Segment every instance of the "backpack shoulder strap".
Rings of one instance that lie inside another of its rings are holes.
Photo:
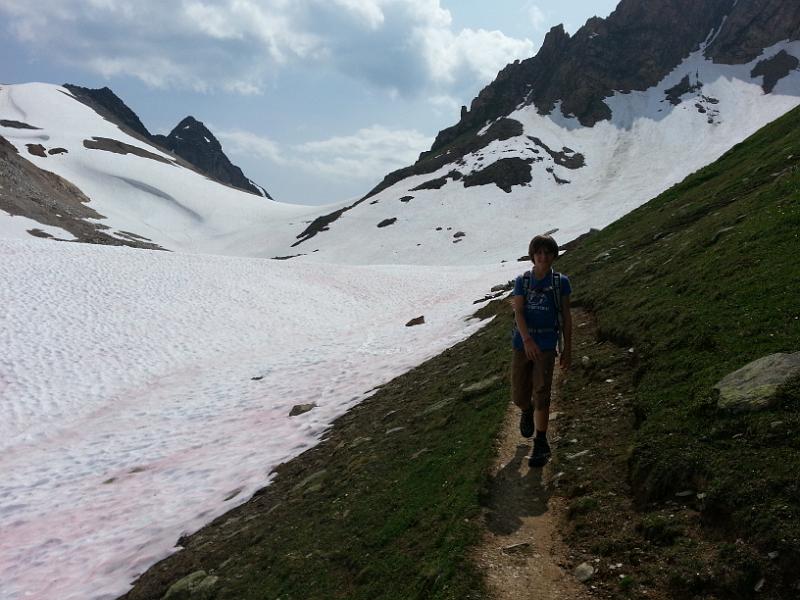
[[[552,272],[552,284],[554,291],[554,299],[556,306],[557,311],[560,315],[562,308],[562,298],[561,273],[557,272]]]
[[[526,270],[523,276],[523,295],[527,298],[529,292],[531,287],[531,272]]]

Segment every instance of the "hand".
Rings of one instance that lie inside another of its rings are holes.
[[[532,338],[530,337],[523,340],[525,353],[528,359],[534,361],[538,360],[541,355],[541,350]]]
[[[571,352],[562,352],[559,358],[559,364],[562,370],[567,371],[571,368]]]

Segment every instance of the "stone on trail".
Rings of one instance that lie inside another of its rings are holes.
[[[574,571],[574,575],[578,581],[583,582],[587,581],[589,579],[594,575],[595,571],[594,567],[588,563],[584,562],[577,566]]]
[[[717,397],[717,404],[718,408],[734,413],[761,410],[772,407],[776,400],[776,393],[780,386],[795,376],[800,376],[800,352],[790,354],[784,353],[773,354],[758,359],[727,375],[714,386]]]
[[[508,546],[502,547],[502,552],[508,554],[512,554],[527,550],[530,548],[531,544],[528,542],[523,542]]]

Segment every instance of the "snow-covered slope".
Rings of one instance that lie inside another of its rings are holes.
[[[288,247],[308,214],[315,216],[320,207],[306,207],[278,203],[219,184],[190,169],[180,166],[173,157],[140,138],[132,137],[79,101],[66,88],[47,84],[33,83],[0,87],[0,135],[13,143],[21,155],[42,169],[55,173],[78,187],[90,200],[90,206],[106,218],[98,221],[111,227],[111,234],[126,240],[126,232],[134,233],[170,250],[256,256],[268,256],[272,247]],[[12,218],[0,212],[0,218]]]
[[[315,444],[332,420],[369,395],[369,391],[474,332],[481,323],[464,319],[474,311],[471,301],[499,280],[513,276],[512,266],[502,269],[341,266],[188,254],[44,241],[0,240],[0,303],[2,310],[0,378],[0,595],[3,599],[84,600],[115,597],[126,591],[136,574],[173,551],[177,539],[245,500],[269,482],[271,469]],[[292,406],[308,402],[318,406],[304,415],[289,417]],[[405,328],[407,320],[425,314],[425,325]]]
[[[490,144],[430,173],[406,177],[346,212],[322,232],[297,246],[297,250],[320,248],[318,260],[352,261],[355,235],[360,234],[358,258],[367,262],[386,261],[421,264],[467,264],[516,259],[533,233],[557,230],[556,238],[563,243],[591,229],[605,226],[717,158],[735,144],[800,103],[800,71],[792,71],[768,94],[763,93],[761,76],[751,77],[750,72],[759,61],[783,51],[800,58],[800,42],[785,42],[767,49],[749,64],[720,66],[703,57],[702,49],[688,57],[656,86],[642,92],[618,93],[605,101],[612,110],[612,119],[585,128],[575,119],[562,116],[559,106],[549,115],[540,115],[534,105],[524,106],[507,116],[521,124],[522,134]],[[513,184],[508,193],[493,183],[465,187],[465,179],[503,159],[529,160],[530,182]],[[667,93],[688,77],[690,90],[670,102]],[[418,185],[445,177],[447,182],[438,189],[413,190]],[[397,219],[390,225],[376,227],[385,219]],[[447,175],[457,170],[459,179]]]
[[[756,65],[783,52],[790,57],[800,57],[800,42],[785,41],[764,50],[760,56],[742,65],[717,64],[704,57],[703,47],[689,56],[657,85],[646,90],[615,94],[605,100],[613,117],[589,127],[561,114],[560,105],[547,115],[540,114],[534,105],[521,106],[501,120],[518,128],[514,135],[501,137],[472,152],[454,158],[432,172],[406,177],[345,211],[313,236],[296,239],[314,219],[351,205],[353,201],[320,207],[305,207],[278,203],[225,187],[176,164],[171,156],[125,133],[71,97],[65,89],[40,83],[0,88],[0,120],[23,122],[40,129],[0,128],[0,134],[10,140],[27,159],[75,184],[91,201],[89,206],[107,218],[101,220],[122,238],[130,231],[170,250],[256,257],[302,256],[294,260],[362,264],[494,264],[519,258],[532,233],[554,231],[562,243],[592,228],[604,226],[720,156],[726,150],[800,102],[800,71],[792,70],[768,93],[763,92],[764,77],[751,75]],[[85,146],[113,147],[110,142],[92,143],[95,139],[119,141],[144,152],[123,154]],[[41,157],[30,153],[28,144],[41,144],[46,151],[62,147],[68,152]],[[485,135],[497,121],[486,123],[478,138]]]

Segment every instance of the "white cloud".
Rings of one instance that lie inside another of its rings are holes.
[[[231,13],[217,6],[210,6],[201,2],[184,2],[184,8],[185,14],[188,19],[196,24],[200,32],[207,34],[212,38],[221,39],[242,39],[243,33],[236,25],[233,19],[228,18]]]
[[[370,29],[376,29],[383,25],[385,21],[385,15],[382,9],[381,4],[378,0],[331,0],[333,4],[354,16]]]
[[[289,162],[285,156],[278,143],[268,138],[254,134],[250,132],[239,130],[233,130],[231,131],[219,131],[217,135],[224,147],[225,152],[234,155],[253,155],[270,161],[279,164],[286,164]]]
[[[419,30],[415,38],[423,49],[430,79],[437,84],[440,90],[450,90],[463,98],[469,98],[479,89],[493,80],[500,69],[510,62],[532,56],[534,49],[533,44],[529,39],[521,40],[510,38],[498,31],[464,29],[456,35],[448,30],[440,29]]]
[[[462,104],[454,97],[447,95],[435,95],[428,98],[428,102],[437,109],[444,112],[450,113],[454,116],[458,116]]]
[[[387,173],[415,162],[419,154],[430,147],[432,139],[415,130],[391,129],[378,125],[358,130],[352,134],[298,144],[282,146],[268,138],[242,131],[230,131],[217,133],[226,152],[233,156],[256,156],[282,166],[291,166],[312,173],[325,175],[331,179],[351,180],[355,179],[370,182],[378,181]]]
[[[529,7],[528,12],[529,17],[531,22],[533,26],[536,31],[541,31],[548,21],[547,17],[543,10],[538,6],[534,4]]]
[[[283,69],[332,71],[399,95],[460,95],[490,81],[504,64],[533,54],[532,42],[511,38],[498,31],[453,30],[451,13],[442,7],[439,0],[215,0],[36,0],[0,0],[0,15],[13,35],[29,46],[30,50],[109,77],[125,75],[136,77],[150,86],[247,94],[263,92],[267,82]]]

